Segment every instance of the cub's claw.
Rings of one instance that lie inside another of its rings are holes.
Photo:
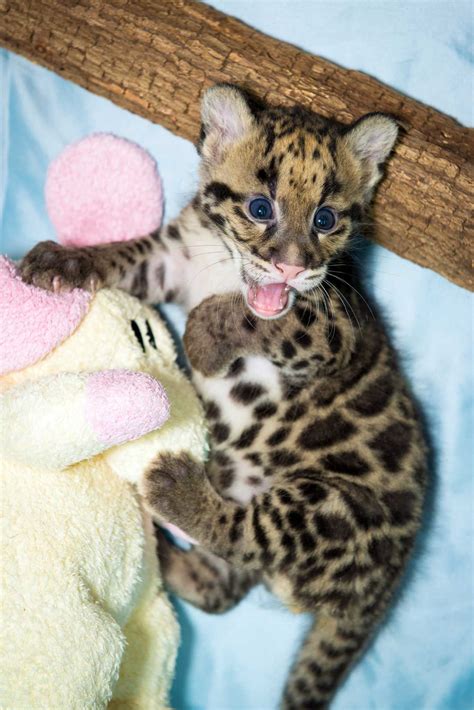
[[[46,241],[38,244],[24,257],[19,268],[20,275],[25,282],[55,293],[65,292],[75,288],[80,288],[93,292],[102,286],[103,280],[97,261],[88,250],[82,249],[67,248],[51,241]]]

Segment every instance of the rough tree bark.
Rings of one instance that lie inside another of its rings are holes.
[[[0,44],[41,64],[96,93],[106,96],[121,106],[161,124],[181,136],[195,141],[199,128],[199,97],[204,88],[219,80],[242,84],[271,102],[287,104],[297,102],[347,123],[368,111],[388,111],[398,116],[408,128],[397,148],[376,199],[374,240],[400,255],[432,269],[465,288],[473,289],[471,254],[473,226],[471,218],[474,143],[472,132],[447,116],[402,95],[362,73],[350,71],[253,30],[241,22],[194,0],[0,0]]]

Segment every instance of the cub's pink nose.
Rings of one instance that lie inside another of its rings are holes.
[[[299,274],[305,270],[304,266],[292,265],[281,262],[279,263],[275,263],[276,268],[283,274],[286,282],[295,278]]]

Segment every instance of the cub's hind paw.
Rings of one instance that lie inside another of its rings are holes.
[[[78,288],[93,292],[102,286],[103,278],[95,260],[88,250],[69,248],[64,247],[52,241],[38,243],[25,257],[20,264],[19,271],[22,278],[26,283],[57,293],[63,292]]]
[[[208,483],[204,467],[191,459],[186,453],[179,455],[161,454],[150,467],[141,485],[141,492],[148,503],[158,515],[168,522],[174,523],[187,532],[189,525],[193,523],[197,511],[204,502]]]

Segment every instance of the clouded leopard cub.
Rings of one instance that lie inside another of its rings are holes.
[[[159,456],[143,483],[143,492],[157,513],[186,531],[203,545],[186,554],[162,542],[161,553],[169,586],[186,599],[208,611],[221,612],[235,604],[253,583],[262,580],[292,610],[314,612],[316,619],[287,683],[282,706],[287,710],[324,708],[384,612],[411,551],[419,523],[425,487],[425,445],[416,411],[384,329],[363,296],[347,250],[352,234],[359,232],[384,162],[397,138],[397,124],[384,114],[367,115],[348,128],[298,108],[269,108],[258,105],[236,88],[222,84],[206,92],[202,106],[201,167],[199,193],[174,222],[161,231],[129,243],[70,250],[49,242],[36,246],[23,262],[23,278],[46,288],[89,287],[118,284],[150,302],[177,301],[190,312],[184,341],[196,384],[206,407],[212,438],[212,456],[206,471],[187,457]],[[144,334],[141,347],[149,347]]]

